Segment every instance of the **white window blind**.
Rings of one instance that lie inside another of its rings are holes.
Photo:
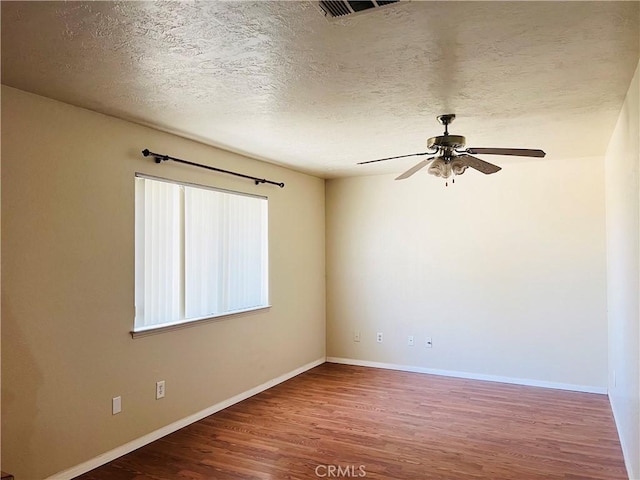
[[[136,312],[134,332],[183,323],[268,306],[268,218],[267,199],[230,192],[136,176]]]

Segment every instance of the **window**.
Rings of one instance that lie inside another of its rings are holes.
[[[134,333],[245,311],[268,307],[268,210],[266,198],[231,192],[137,175],[135,181],[135,296],[136,308]]]

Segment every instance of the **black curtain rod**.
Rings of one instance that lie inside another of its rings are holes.
[[[282,188],[286,185],[281,182],[276,182],[262,178],[247,175],[231,171],[205,165],[200,164],[177,158],[152,152],[146,149],[141,152],[145,157],[152,156],[154,157],[156,163],[160,163],[163,161],[172,161],[206,169],[253,180],[257,186],[262,183],[266,183],[278,186]]]

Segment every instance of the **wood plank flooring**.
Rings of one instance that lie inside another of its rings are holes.
[[[356,478],[406,480],[427,479],[537,479],[614,480],[627,478],[620,446],[607,396],[369,368],[325,363],[286,382],[180,430],[78,478],[84,480],[176,479],[201,480]]]

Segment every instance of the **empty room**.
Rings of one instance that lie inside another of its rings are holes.
[[[1,468],[3,480],[264,479],[370,478],[398,480],[435,479],[640,479],[640,2],[342,1],[307,1],[145,1],[1,2]]]

